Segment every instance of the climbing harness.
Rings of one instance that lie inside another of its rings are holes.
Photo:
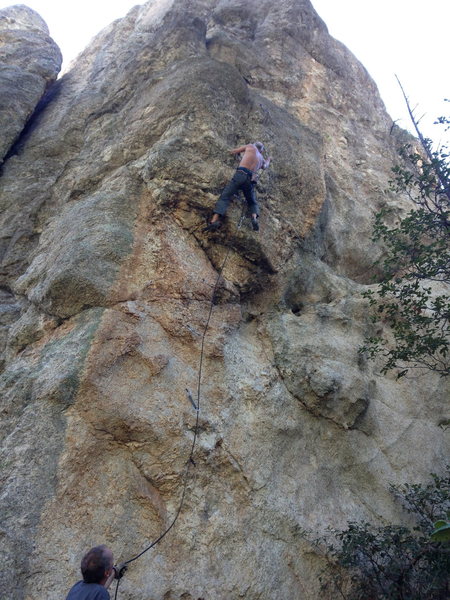
[[[115,568],[117,581],[115,592],[114,600],[117,600],[119,585],[122,577],[127,569],[128,565],[137,560],[161,541],[171,530],[174,526],[180,514],[184,504],[189,476],[191,466],[196,466],[193,457],[199,431],[199,420],[201,393],[201,385],[203,365],[205,341],[210,322],[220,280],[231,250],[231,246],[228,246],[225,256],[219,269],[211,297],[208,314],[202,336],[201,343],[197,382],[196,402],[194,400],[190,391],[186,389],[188,399],[196,412],[196,419],[194,429],[194,434],[188,459],[186,463],[183,478],[183,487],[179,505],[174,517],[170,524],[161,535],[139,553],[121,564]],[[242,210],[237,229],[240,230],[245,214],[246,203],[243,202]]]

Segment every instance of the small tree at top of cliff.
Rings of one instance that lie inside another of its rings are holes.
[[[444,376],[450,374],[450,296],[441,284],[450,284],[450,168],[449,155],[445,146],[433,152],[431,141],[422,136],[408,102],[405,98],[424,152],[420,153],[414,150],[411,145],[404,146],[400,151],[405,166],[397,166],[393,168],[394,177],[390,187],[397,192],[405,192],[416,206],[392,226],[387,226],[386,221],[394,216],[391,209],[385,208],[376,215],[373,239],[384,243],[386,250],[378,265],[381,269],[383,277],[376,290],[364,293],[372,309],[373,322],[384,321],[389,325],[392,335],[384,333],[366,338],[365,346],[360,350],[372,358],[381,354],[385,359],[382,373],[395,368],[399,369],[398,377],[405,375],[410,368],[427,368]],[[438,121],[449,129],[450,122],[449,118],[441,117]]]

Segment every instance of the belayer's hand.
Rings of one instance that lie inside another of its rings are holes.
[[[125,573],[127,569],[128,568],[126,564],[120,563],[122,564],[116,565],[113,567],[115,575],[114,578],[117,579],[121,579]]]

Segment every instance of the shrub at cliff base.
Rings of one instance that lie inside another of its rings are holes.
[[[333,574],[322,575],[323,590],[333,593],[347,600],[447,600],[450,596],[450,545],[442,534],[450,508],[450,466],[446,475],[441,477],[433,474],[431,483],[427,485],[417,484],[391,487],[391,491],[410,515],[414,523],[411,527],[388,525],[376,527],[368,523],[349,522],[347,529],[343,531],[331,530],[333,541],[326,540],[327,553],[334,565]],[[441,530],[441,536],[435,534]]]

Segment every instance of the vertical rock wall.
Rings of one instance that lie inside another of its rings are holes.
[[[61,67],[61,54],[57,46],[49,36],[47,25],[37,13],[23,5],[16,5],[0,11],[0,127],[2,132],[0,142],[0,165],[13,144],[17,139],[47,88],[55,81]]]
[[[177,524],[161,544],[132,565],[118,596],[144,600],[320,598],[318,574],[327,561],[302,533],[306,529],[317,533],[359,518],[378,521],[404,518],[387,490],[389,482],[420,481],[443,468],[449,447],[440,426],[449,392],[444,381],[427,375],[399,383],[358,357],[358,349],[369,326],[361,292],[370,282],[373,262],[380,251],[369,241],[373,214],[387,201],[405,210],[407,203],[385,193],[401,132],[394,129],[368,73],[342,45],[332,39],[308,0],[244,2],[240,0],[155,0],[137,8],[98,35],[71,70],[52,87],[41,110],[4,165],[1,180],[3,335],[2,489],[4,589],[11,590],[10,600],[60,599],[77,576],[80,557],[86,548],[105,541],[121,561],[137,553],[169,524],[178,507],[196,417],[184,390],[196,390],[202,337],[219,268],[227,260],[217,293],[205,344],[199,436],[186,501]],[[255,235],[246,221],[239,229],[240,202],[231,207],[225,227],[214,237],[200,232],[216,198],[236,165],[226,150],[258,138],[274,157],[272,169],[260,179],[261,232]]]

